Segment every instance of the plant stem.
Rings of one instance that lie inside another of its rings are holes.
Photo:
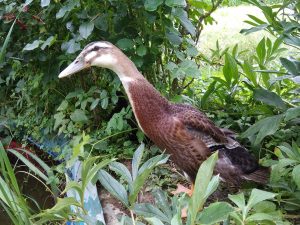
[[[134,217],[132,210],[130,210],[131,217],[133,225],[136,225]]]

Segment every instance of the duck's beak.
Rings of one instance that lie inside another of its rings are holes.
[[[90,66],[88,64],[84,62],[83,57],[79,57],[77,58],[66,68],[60,73],[58,77],[61,78],[69,76],[82,70]]]

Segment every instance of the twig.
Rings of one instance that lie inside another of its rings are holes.
[[[212,6],[211,10],[210,10],[206,13],[201,16],[200,16],[197,27],[196,32],[197,32],[196,35],[196,44],[198,43],[200,36],[201,33],[203,29],[203,25],[202,24],[203,20],[211,15],[218,7],[223,1],[224,0],[218,0],[215,5],[213,0],[212,1]]]

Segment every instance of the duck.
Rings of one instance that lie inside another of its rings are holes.
[[[199,167],[212,153],[218,151],[218,159],[214,170],[215,174],[219,174],[222,180],[233,185],[238,185],[247,179],[257,183],[266,184],[269,177],[269,172],[268,168],[260,166],[255,157],[244,147],[237,141],[235,133],[228,129],[220,128],[213,123],[206,115],[193,106],[186,104],[180,104],[171,102],[159,93],[155,88],[139,71],[133,62],[117,47],[111,43],[106,41],[97,41],[89,44],[83,49],[73,62],[66,67],[58,76],[60,78],[68,77],[82,70],[93,66],[105,68],[113,71],[119,78],[128,97],[129,102],[139,127],[144,134],[156,145],[162,150],[169,154],[171,159],[186,175],[192,183],[192,190]]]

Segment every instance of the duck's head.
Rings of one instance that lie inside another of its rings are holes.
[[[112,44],[108,42],[104,41],[99,41],[97,42],[93,42],[89,44],[85,47],[74,61],[66,68],[60,73],[58,77],[61,78],[69,76],[91,66],[96,66],[106,68],[113,70],[115,70],[115,68],[118,64],[118,60],[123,53],[116,47]]]

